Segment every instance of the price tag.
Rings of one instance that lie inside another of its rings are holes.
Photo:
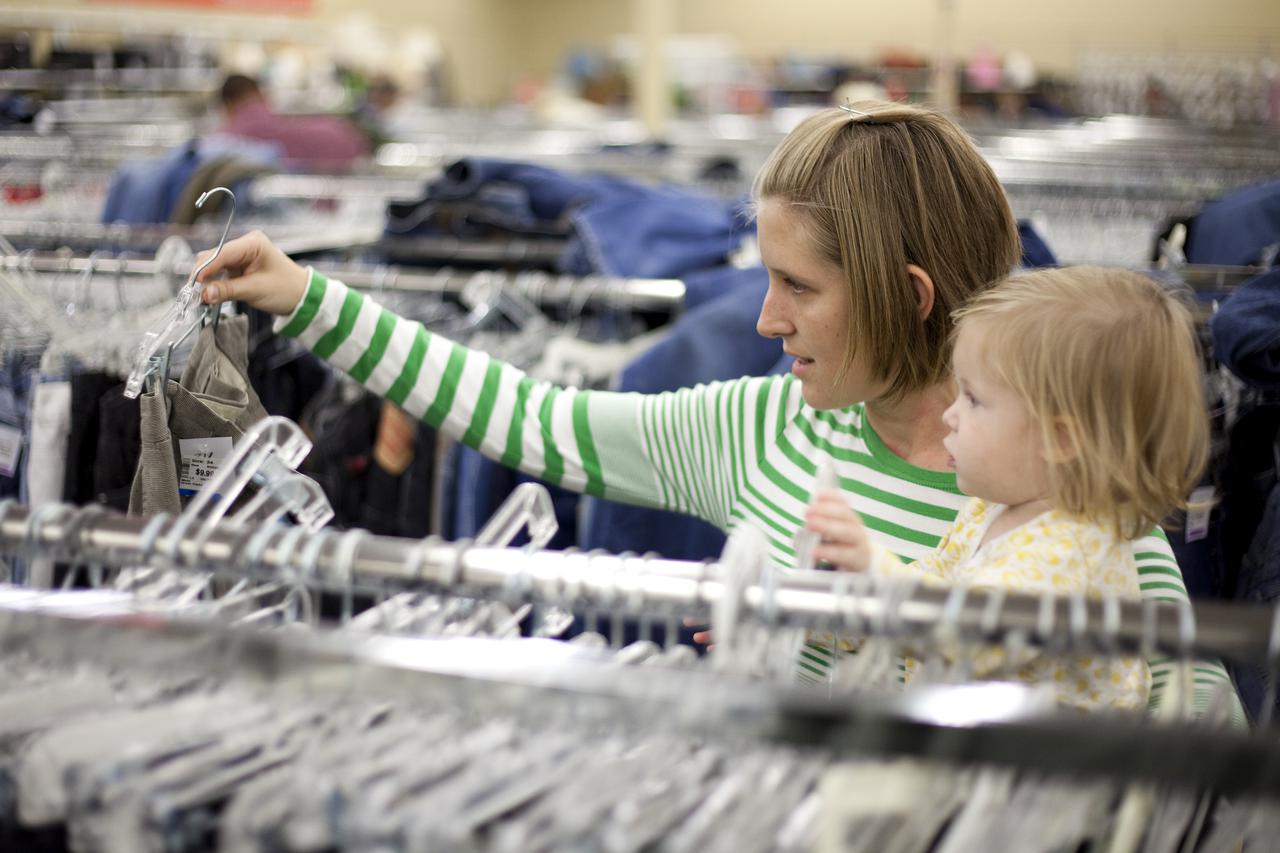
[[[21,430],[0,423],[0,476],[12,477],[17,471],[19,458],[21,453],[23,437]]]
[[[232,439],[227,437],[200,439],[179,439],[181,463],[179,474],[179,495],[186,497],[194,495],[210,478],[230,453],[233,446]]]
[[[1210,516],[1216,494],[1213,486],[1206,486],[1194,489],[1190,496],[1184,531],[1184,541],[1188,543],[1204,539],[1208,533]]]

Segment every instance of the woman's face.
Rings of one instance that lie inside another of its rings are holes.
[[[781,339],[785,351],[796,358],[791,372],[800,380],[804,401],[816,409],[837,409],[880,396],[882,387],[868,380],[867,373],[856,361],[841,375],[849,345],[850,327],[849,287],[842,269],[819,255],[812,245],[800,214],[776,199],[764,199],[758,204],[757,229],[762,260],[769,274],[769,287],[756,325],[761,336]]]

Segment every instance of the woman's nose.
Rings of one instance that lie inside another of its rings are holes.
[[[787,336],[794,331],[794,327],[786,317],[778,300],[774,297],[772,287],[766,293],[757,322],[757,333],[766,338],[778,338]]]
[[[942,416],[942,421],[950,430],[955,431],[957,426],[957,417],[956,413],[957,407],[956,402],[953,402],[944,412]]]

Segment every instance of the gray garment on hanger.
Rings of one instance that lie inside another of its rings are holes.
[[[248,317],[223,317],[217,327],[216,338],[211,324],[200,330],[180,382],[168,381],[164,396],[149,391],[140,396],[140,455],[130,495],[129,514],[149,516],[162,512],[176,514],[181,512],[183,504],[179,494],[179,472],[181,464],[179,440],[221,437],[238,441],[244,430],[268,416],[247,378]]]

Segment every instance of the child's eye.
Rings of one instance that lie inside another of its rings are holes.
[[[970,406],[974,406],[978,405],[978,400],[972,393],[968,391],[964,391],[963,395],[966,401]]]

